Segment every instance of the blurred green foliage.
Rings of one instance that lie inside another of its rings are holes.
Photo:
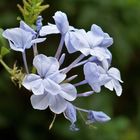
[[[86,126],[79,114],[77,124],[80,128],[80,132],[72,132],[68,130],[69,122],[64,119],[62,115],[58,116],[52,130],[48,130],[49,125],[53,117],[49,110],[43,111],[39,111],[35,110],[31,107],[29,98],[31,94],[23,88],[19,90],[10,80],[8,75],[0,64],[0,139],[29,140],[44,140],[48,139],[73,140],[124,140],[140,140],[140,74],[140,65],[139,61],[140,51],[140,0],[116,0],[118,1],[107,0],[43,0],[51,7],[45,12],[43,12],[44,24],[48,22],[53,22],[52,15],[53,17],[54,12],[60,10],[66,12],[69,18],[70,24],[76,27],[89,30],[91,25],[94,23],[99,25],[114,38],[114,44],[110,49],[113,54],[113,60],[112,65],[120,69],[124,83],[123,86],[123,95],[120,97],[116,97],[115,93],[111,92],[107,90],[103,90],[101,94],[95,94],[85,100],[86,99],[79,99],[75,104],[86,108],[98,110],[102,110],[111,116],[112,120],[110,122],[103,124],[94,124],[94,127]],[[17,19],[18,16],[22,16],[17,7],[17,3],[22,4],[22,0],[0,0],[0,28],[4,28],[4,29],[18,26],[19,22]],[[46,54],[54,54],[59,41],[57,36],[50,36],[44,44],[40,46],[39,51]],[[16,59],[19,65],[22,65],[21,55],[17,53],[12,53],[3,59],[12,67]],[[33,62],[31,58],[32,53],[28,51],[29,63]],[[86,86],[78,90],[81,91],[90,88]],[[66,64],[73,58],[70,57]],[[77,72],[81,71],[80,67]]]

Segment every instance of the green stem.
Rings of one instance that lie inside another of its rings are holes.
[[[0,57],[0,62],[2,65],[6,70],[9,74],[12,74],[12,69],[10,68],[9,67]]]

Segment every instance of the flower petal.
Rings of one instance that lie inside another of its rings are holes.
[[[39,55],[38,55],[34,58],[33,63],[33,64],[37,70],[38,73],[41,77],[45,77],[47,73],[47,75],[48,75],[52,73],[53,73],[58,70],[59,66],[59,64],[57,60],[55,59],[57,58],[49,57],[48,57],[42,54],[41,54]]]
[[[91,82],[91,84],[96,82],[99,78],[98,66],[94,63],[90,62],[86,63],[84,66],[84,70],[85,78],[90,84]]]
[[[91,31],[88,31],[87,34],[88,38],[87,39],[89,44],[91,48],[97,47],[103,40],[103,36],[99,36],[99,35]]]
[[[57,26],[53,24],[49,24],[47,25],[42,27],[39,33],[41,37],[42,36],[53,34],[56,34],[60,33],[60,32],[57,27]]]
[[[77,91],[75,87],[71,84],[67,83],[62,84],[60,85],[61,87],[62,91],[59,92],[59,95],[66,99],[66,100],[71,101],[75,100],[77,96]]]
[[[104,86],[110,90],[113,91],[113,86],[114,86],[112,82],[112,80],[108,82],[104,85]]]
[[[107,52],[109,52],[106,48],[96,47],[92,49],[91,49],[90,53],[91,55],[96,57],[101,61],[103,61],[105,59],[110,59],[111,55],[110,57],[110,53]]]
[[[113,43],[113,38],[111,37],[106,33],[104,33],[104,39],[100,45],[100,47],[108,47],[112,45]]]
[[[26,31],[30,32],[34,35],[38,34],[28,25],[23,21],[20,21],[20,28]]]
[[[65,44],[67,49],[69,53],[73,53],[77,51],[73,46],[71,43],[71,32],[67,32],[69,33],[66,33],[65,38]]]
[[[35,38],[37,39],[33,39],[31,42],[32,44],[44,42],[46,39],[47,38]]]
[[[104,86],[110,90],[113,91],[113,87],[115,89],[117,96],[121,96],[122,92],[122,88],[119,82],[120,81],[118,81],[114,79],[112,79],[112,80],[105,84]]]
[[[68,32],[69,28],[69,24],[66,14],[60,11],[57,11],[53,17],[55,21],[55,23],[58,29],[61,33],[62,34],[66,34],[64,33]]]
[[[116,68],[113,67],[108,70],[108,74],[115,79],[121,81],[119,82],[124,82],[121,80],[120,71]]]
[[[102,27],[97,26],[99,25],[94,24],[91,26],[91,30],[93,33],[94,34],[97,36],[102,36],[103,38],[104,34],[104,33],[102,29],[100,28]]]
[[[55,73],[48,76],[48,78],[57,83],[61,83],[66,77],[66,74],[61,73],[58,71],[59,72],[55,72]]]
[[[55,95],[53,96],[52,94],[50,101],[50,105],[49,106],[51,111],[57,114],[59,114],[63,112],[64,112],[64,111],[67,107],[67,101],[59,95]]]
[[[114,87],[114,88],[116,92],[117,96],[121,96],[122,92],[122,88],[119,82],[120,81],[114,80],[113,79]]]
[[[31,103],[34,109],[43,110],[44,110],[49,106],[50,100],[49,102],[50,98],[50,95],[48,94],[45,94],[41,95],[32,95],[30,99],[31,101]]]
[[[20,28],[14,28],[12,29],[8,29],[4,31],[2,35],[4,36],[2,37],[4,37],[10,41],[10,45],[11,49],[15,50],[16,51],[21,51],[22,49],[22,53],[26,48],[30,48],[32,45],[31,43],[33,36],[31,33],[24,30]]]
[[[86,32],[83,30],[78,30],[74,32],[71,32],[70,35],[70,40],[72,45],[76,50],[81,52],[82,53],[86,56],[90,53],[90,48],[88,43],[85,37],[86,36]]]
[[[40,80],[41,79],[40,76],[39,76],[35,74],[29,74],[24,77],[22,85],[26,88],[26,89],[31,90],[31,89],[35,82]]]
[[[45,89],[45,91],[46,91],[51,94],[53,95],[57,95],[61,90],[61,89],[60,85],[59,85],[53,81],[48,78],[47,78],[43,80],[43,85]]]

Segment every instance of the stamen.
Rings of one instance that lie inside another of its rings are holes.
[[[56,118],[56,114],[55,113],[52,121],[49,127],[49,129],[50,131],[53,126]]]

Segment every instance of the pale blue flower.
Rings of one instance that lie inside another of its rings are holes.
[[[104,86],[110,90],[113,91],[114,88],[118,97],[119,96],[122,94],[122,87],[119,82],[123,83],[123,81],[121,79],[120,72],[117,68],[111,67],[107,72],[109,78],[110,76],[111,80],[107,82]]]
[[[108,47],[112,45],[113,43],[113,38],[109,36],[109,34],[108,33],[104,33],[103,31],[98,25],[94,24],[91,26],[91,32],[90,30],[87,34],[92,38],[90,39],[94,38],[98,38],[98,42],[94,43],[94,40],[92,40],[91,46],[94,47],[95,46],[104,47]]]
[[[55,34],[62,33],[60,34],[64,35],[70,31],[74,30],[75,29],[71,26],[69,26],[69,24],[66,14],[60,11],[57,11],[53,17],[56,25],[48,23],[50,24],[47,25],[42,27],[42,29],[40,31],[40,36],[43,36],[51,34]]]
[[[39,75],[35,74],[30,74],[26,75],[23,81],[23,86],[27,89],[32,91],[34,95],[31,96],[31,101],[33,108],[43,110],[45,109],[49,106],[52,111],[57,114],[61,113],[65,110],[67,106],[67,101],[65,100],[72,101],[76,98],[77,94],[77,92],[75,88],[72,84],[66,83],[60,83],[65,79],[66,75],[59,72],[59,63],[57,59],[53,57],[48,57],[42,54],[41,54],[39,55],[38,55],[34,58],[33,63],[34,67],[36,68]]]
[[[111,81],[111,77],[108,76],[106,72],[102,67],[97,65],[98,64],[91,62],[89,62],[85,64],[84,67],[84,71],[85,79],[87,82],[92,88],[95,92],[100,92],[101,90],[101,86],[105,85],[110,79]]]
[[[33,29],[31,28],[26,24],[22,21],[20,23],[20,28],[14,28],[5,30],[2,35],[7,39],[8,39],[10,46],[10,48],[16,51],[24,52],[25,50],[26,49],[32,48],[30,47],[35,43],[39,43],[44,41],[46,39],[44,38],[36,38],[35,40],[35,33]]]
[[[77,92],[75,88],[72,84],[66,83],[62,84],[59,84],[60,88],[58,91],[54,90],[55,94],[52,94],[52,92],[46,92],[46,91],[42,94],[44,95],[32,95],[31,98],[31,103],[34,109],[43,110],[45,110],[49,105],[50,110],[55,113],[58,114],[59,114],[65,111],[68,106],[69,102],[67,101],[73,101],[76,97]]]
[[[124,82],[121,79],[120,73],[118,69],[117,68],[113,68],[113,67],[108,70],[108,68],[107,70],[108,64],[104,65],[104,67],[100,67],[102,66],[95,64],[97,63],[89,62],[84,65],[84,69],[85,79],[95,92],[100,92],[101,90],[101,86],[103,86],[104,84],[104,86],[112,91],[113,91],[114,88],[115,90],[117,95],[120,96],[122,92],[122,88],[119,82]]]
[[[24,52],[25,48],[26,49],[32,48],[30,47],[33,45],[32,41],[33,41],[32,37],[33,39],[33,34],[24,30],[20,28],[15,28],[11,29],[8,29],[3,32],[3,36],[7,39],[8,39],[10,46],[10,48],[16,51]]]
[[[65,43],[69,53],[73,53],[74,52],[79,51],[86,56],[89,55],[95,56],[96,57],[101,61],[105,59],[109,59],[111,58],[111,54],[107,48],[108,47],[113,44],[113,39],[106,33],[104,33],[100,27],[94,24],[93,24],[91,28],[91,31],[86,32],[86,31],[82,29],[80,30],[75,30],[74,32],[70,32],[67,34],[66,35],[65,39]]]

